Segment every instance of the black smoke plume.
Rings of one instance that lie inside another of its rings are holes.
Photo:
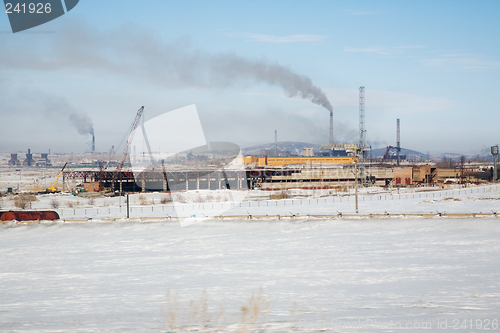
[[[249,59],[233,53],[212,54],[193,48],[187,40],[181,39],[171,43],[166,43],[156,38],[154,33],[138,32],[137,26],[132,29],[121,28],[110,32],[91,31],[86,25],[76,24],[72,27],[67,27],[48,39],[48,45],[37,47],[31,46],[30,52],[19,52],[15,55],[12,50],[20,50],[19,46],[0,45],[0,65],[12,68],[24,68],[42,70],[50,70],[70,68],[77,68],[87,72],[105,71],[109,73],[127,76],[137,80],[145,79],[148,83],[172,89],[192,88],[209,89],[242,86],[258,83],[264,83],[281,88],[287,96],[307,99],[332,111],[332,106],[322,89],[312,83],[309,77],[299,74],[284,66],[264,59]],[[71,119],[75,124],[85,123],[84,119],[76,116]]]

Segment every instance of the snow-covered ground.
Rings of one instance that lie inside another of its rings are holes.
[[[259,221],[239,220],[211,221],[182,228],[175,222],[129,223],[101,222],[22,225],[0,224],[0,331],[13,332],[171,332],[175,331],[230,332],[319,332],[394,332],[404,328],[408,332],[419,332],[424,327],[434,331],[454,330],[460,332],[497,331],[500,311],[500,241],[500,224],[496,218],[466,219],[344,219]]]
[[[185,218],[203,219],[240,217],[265,218],[280,218],[293,217],[298,218],[312,216],[344,216],[355,215],[355,199],[354,192],[333,192],[329,190],[292,190],[288,192],[289,199],[270,199],[270,196],[280,192],[258,191],[205,191],[201,190],[169,194],[163,193],[153,193],[133,194],[129,196],[129,216],[133,219],[149,218],[166,219],[178,217]],[[487,185],[489,186],[459,187],[443,189],[436,187],[399,189],[365,188],[360,189],[358,199],[358,215],[381,214],[391,215],[410,214],[493,214],[500,211],[500,185]],[[82,220],[95,220],[122,219],[127,218],[126,197],[104,197],[91,199],[62,193],[39,195],[38,201],[31,203],[31,209],[37,210],[50,209],[56,210],[63,221]],[[14,202],[7,197],[2,200],[2,210],[15,210]],[[171,198],[173,203],[164,203],[166,198]]]
[[[471,187],[387,189],[379,188],[361,188],[358,199],[359,214],[355,214],[354,192],[343,192],[294,190],[287,192],[289,199],[269,199],[278,192],[252,191],[192,191],[172,194],[173,203],[161,203],[170,196],[165,193],[130,194],[130,219],[126,219],[126,197],[83,198],[66,193],[39,195],[31,209],[54,209],[61,215],[61,221],[30,224],[0,223],[0,331],[17,332],[213,332],[218,331],[229,332],[393,332],[403,329],[407,332],[452,330],[466,332],[499,329],[500,291],[499,241],[500,221],[493,213],[500,212],[500,185]],[[441,218],[440,214],[483,213],[482,218]],[[13,201],[4,196],[1,210],[15,209]],[[407,218],[402,214],[432,214],[431,218]],[[381,214],[374,218],[365,218],[369,214]]]

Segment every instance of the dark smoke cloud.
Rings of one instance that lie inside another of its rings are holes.
[[[232,53],[210,54],[193,48],[187,40],[181,39],[169,44],[156,39],[153,33],[138,33],[135,26],[133,30],[124,28],[110,32],[94,32],[83,25],[79,24],[47,37],[48,45],[36,48],[30,43],[30,52],[19,52],[15,55],[12,50],[19,50],[19,44],[14,47],[7,45],[0,47],[0,63],[11,68],[22,68],[40,70],[49,70],[69,68],[110,73],[128,76],[139,80],[146,79],[149,83],[171,89],[188,88],[210,89],[243,86],[258,83],[264,83],[282,88],[287,96],[307,99],[332,111],[332,107],[324,92],[306,76],[298,74],[285,66],[262,59],[248,59]],[[47,46],[48,50],[43,51]]]
[[[387,147],[388,145],[389,144],[385,141],[381,141],[377,140],[372,141],[368,140],[366,144],[374,149],[375,149],[383,147]]]
[[[72,125],[77,129],[78,133],[82,135],[93,134],[93,122],[90,116],[79,110],[70,104],[65,98],[51,94],[38,91],[28,90],[21,95],[26,96],[31,96],[28,98],[24,97],[24,102],[30,105],[30,109],[35,111],[39,107],[43,108],[43,112],[47,117],[55,119],[60,118],[67,118]]]
[[[80,113],[73,113],[69,114],[69,119],[74,126],[75,126],[79,133],[80,134],[84,135],[89,134],[93,134],[93,124],[92,120],[88,115]]]

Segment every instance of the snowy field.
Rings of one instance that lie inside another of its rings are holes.
[[[279,200],[269,197],[280,193],[261,191],[193,191],[171,194],[172,203],[163,202],[169,195],[165,193],[130,194],[130,219],[126,219],[126,197],[84,198],[67,193],[39,195],[30,209],[54,209],[62,216],[60,221],[30,224],[3,222],[0,226],[0,331],[13,332],[334,332],[458,331],[467,332],[499,330],[500,304],[500,220],[495,212],[500,212],[500,185],[468,187],[388,189],[378,188],[361,188],[358,196],[359,214],[355,214],[354,193],[323,190],[293,190],[287,192],[288,198]],[[480,214],[481,218],[452,218],[443,214]],[[2,210],[15,209],[13,200],[3,197]],[[432,217],[407,218],[403,214],[425,214]]]
[[[397,331],[418,332],[422,330],[470,332],[498,330],[500,311],[500,224],[497,218],[463,219],[387,219],[352,220],[211,221],[182,228],[175,222],[125,223],[101,222],[24,225],[0,224],[0,330],[8,332],[185,332],[189,331],[222,332],[393,332]]]

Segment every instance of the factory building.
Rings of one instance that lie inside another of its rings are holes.
[[[299,188],[304,189],[327,189],[342,188],[354,186],[356,181],[354,169],[354,165],[344,165],[343,167],[337,168],[294,168],[288,167],[284,173],[274,173],[270,168],[263,172],[264,177],[260,178],[251,177],[255,188],[263,190],[275,190]],[[362,176],[358,178],[358,183],[380,186],[384,186],[392,182],[394,178],[394,172],[392,168],[361,168],[359,174]],[[253,176],[252,172],[249,172],[249,177]]]
[[[41,157],[34,157],[29,148],[25,159],[22,163],[21,163],[17,156],[19,155],[15,153],[11,154],[11,158],[8,162],[8,166],[30,166],[28,167],[34,166],[43,167],[47,166],[51,166],[50,160],[48,159],[48,155],[47,153],[43,153],[42,152]]]
[[[266,156],[262,157],[252,156],[246,156],[242,158],[243,163],[247,165],[260,166],[279,166],[299,164],[353,164],[355,157],[289,157],[270,157]]]
[[[11,158],[8,162],[8,166],[20,166],[21,164],[20,160],[17,158],[17,154],[11,154]]]
[[[411,185],[413,180],[413,168],[411,167],[395,167],[394,170],[394,179],[393,183],[396,185],[404,184],[407,185]]]

